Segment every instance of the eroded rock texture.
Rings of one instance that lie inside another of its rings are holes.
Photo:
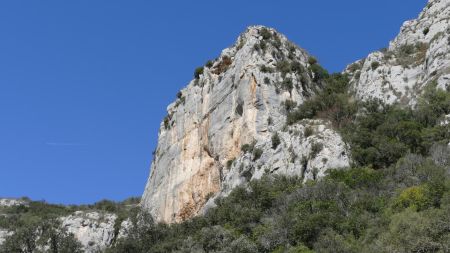
[[[346,71],[353,76],[352,83],[358,98],[365,100],[371,98],[380,99],[386,103],[400,103],[406,105],[414,105],[425,87],[434,82],[441,89],[448,89],[450,85],[450,0],[430,0],[428,4],[417,19],[405,22],[401,28],[399,35],[392,41],[387,49],[372,53],[368,57],[349,66]]]
[[[307,154],[308,145],[306,140],[298,140],[282,131],[286,120],[286,107],[293,103],[300,104],[314,94],[321,86],[310,69],[309,55],[303,50],[293,44],[275,30],[259,26],[254,26],[247,29],[238,39],[234,46],[224,50],[219,58],[205,66],[202,73],[178,94],[179,99],[168,107],[168,116],[161,125],[158,144],[151,170],[151,174],[141,203],[158,221],[171,222],[178,222],[199,214],[208,198],[245,180],[260,176],[264,170],[275,171],[277,166],[287,173],[293,171],[297,174],[310,173],[313,160],[309,161],[306,166],[300,164],[300,159],[294,159],[285,154],[288,148],[298,149]],[[261,148],[261,161],[251,160],[252,166],[258,169],[255,174],[242,176],[230,165],[230,161],[244,161],[246,154],[240,150],[243,145],[252,143]],[[270,146],[272,135],[279,131],[283,146],[274,157],[269,158],[274,152]],[[324,162],[317,166],[319,170],[335,164]],[[344,146],[339,137],[331,142],[339,142],[339,148]],[[348,165],[348,160],[343,160],[339,165]],[[268,162],[263,169],[257,164]],[[333,132],[333,137],[338,136]]]
[[[168,115],[161,125],[158,144],[147,185],[141,203],[159,222],[179,222],[198,214],[206,207],[212,206],[215,197],[225,195],[237,186],[268,173],[297,175],[307,180],[322,177],[327,169],[346,167],[350,164],[349,152],[341,137],[326,121],[318,120],[303,121],[292,126],[286,127],[286,112],[289,107],[301,104],[322,88],[318,72],[311,67],[314,62],[307,53],[290,42],[275,30],[255,25],[247,29],[238,39],[234,46],[224,50],[218,58],[196,72],[196,78],[178,94],[178,100],[168,107]],[[371,54],[366,58],[348,66],[344,72],[350,75],[356,99],[379,99],[389,104],[398,103],[413,107],[426,86],[434,85],[441,89],[450,89],[450,0],[430,0],[427,6],[416,20],[404,22],[399,35],[390,43],[389,48]],[[279,144],[274,146],[273,141],[275,134]],[[245,151],[240,148],[247,143]]]

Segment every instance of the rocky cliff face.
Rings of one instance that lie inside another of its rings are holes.
[[[108,213],[77,211],[71,215],[60,218],[63,227],[67,229],[68,232],[73,234],[76,239],[83,245],[85,252],[100,252],[112,244],[115,236],[115,231],[114,227],[117,217],[115,214]]]
[[[260,177],[265,173],[292,173],[311,178],[315,172],[319,177],[327,167],[348,166],[348,159],[341,138],[323,122],[308,122],[285,130],[286,108],[303,102],[315,93],[321,86],[314,73],[310,68],[312,61],[307,53],[290,42],[275,30],[259,26],[254,26],[247,29],[238,39],[235,45],[224,50],[219,58],[197,71],[197,78],[178,94],[178,100],[168,107],[168,115],[161,125],[158,144],[151,170],[151,174],[142,199],[142,204],[158,221],[171,222],[178,222],[198,214],[210,197],[227,191],[233,187],[251,179]],[[273,147],[271,139],[277,133],[281,144]],[[308,131],[311,136],[305,136],[305,128],[315,128]],[[244,144],[248,147],[245,153],[240,149]],[[311,149],[315,149],[313,156]]]
[[[431,0],[418,18],[404,23],[398,36],[392,41],[387,49],[372,53],[365,59],[350,65],[345,71],[352,75],[352,83],[357,97],[363,99],[376,98],[390,104],[398,102],[407,105],[414,105],[425,86],[435,81],[440,89],[447,89],[450,84],[450,0]]]
[[[158,145],[152,165],[151,172],[141,203],[158,221],[179,222],[201,213],[204,208],[212,205],[215,197],[225,195],[237,186],[268,173],[298,175],[306,180],[322,177],[327,169],[349,166],[350,160],[346,146],[339,135],[332,128],[328,122],[321,120],[306,120],[289,127],[285,126],[286,114],[290,107],[301,104],[315,94],[322,86],[317,76],[321,73],[314,70],[314,61],[307,53],[290,42],[275,30],[259,26],[247,29],[238,39],[235,45],[223,51],[219,58],[196,71],[196,78],[178,94],[178,100],[168,107],[168,114],[160,128]],[[344,72],[350,76],[353,90],[357,99],[365,100],[373,98],[380,99],[388,104],[399,103],[414,107],[418,97],[427,85],[434,83],[440,89],[450,89],[450,0],[430,0],[427,6],[416,20],[404,22],[399,35],[390,43],[389,48],[370,54],[367,58],[349,65]]]

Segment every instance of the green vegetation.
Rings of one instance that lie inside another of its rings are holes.
[[[315,158],[323,149],[323,144],[318,142],[314,142],[313,144],[312,142],[311,148],[311,152],[310,156],[311,158]]]
[[[29,224],[19,227],[14,230],[14,234],[7,238],[7,239],[0,247],[0,253],[43,252],[50,252],[55,253],[62,252],[79,253],[83,252],[81,244],[76,240],[72,234],[68,233],[66,229],[61,227],[60,222],[56,219],[51,219],[40,222],[30,222]],[[48,250],[42,250],[47,246]]]
[[[0,253],[31,252],[66,252],[70,253],[83,252],[80,244],[61,224],[60,217],[72,215],[75,211],[91,211],[115,213],[118,216],[116,224],[119,224],[133,213],[137,204],[141,200],[138,198],[130,198],[122,202],[115,202],[107,200],[103,200],[91,205],[86,205],[76,206],[72,205],[68,206],[49,204],[43,201],[32,201],[26,198],[26,204],[8,207],[0,207],[0,228],[13,232],[0,247]],[[120,227],[115,228],[115,236],[117,236]],[[43,247],[48,247],[48,251],[42,251]]]
[[[195,79],[199,79],[200,77],[200,75],[202,75],[204,71],[204,67],[202,66],[203,67],[199,67],[195,69],[194,74]]]
[[[442,115],[450,113],[450,93],[430,87],[425,93],[423,98],[419,103],[417,110],[403,109],[396,105],[392,106],[384,105],[377,101],[371,101],[360,105],[360,111],[365,112],[357,116],[355,121],[343,128],[344,138],[351,146],[353,159],[356,164],[362,166],[371,165],[377,168],[387,167],[395,162],[401,157],[409,153],[426,154],[432,145],[439,142],[446,143],[450,140],[450,134],[448,127],[437,124],[439,119]]]
[[[303,184],[301,178],[277,176],[265,176],[260,180],[251,181],[247,186],[241,186],[233,190],[228,197],[216,199],[217,207],[211,209],[203,216],[178,224],[168,225],[153,223],[148,215],[142,214],[133,219],[135,226],[130,232],[129,237],[118,240],[116,245],[107,251],[112,253],[117,252],[346,252],[446,252],[449,243],[450,207],[450,178],[448,173],[450,153],[446,145],[437,145],[448,152],[431,152],[428,157],[410,154],[405,156],[387,168],[376,170],[369,167],[357,167],[346,170],[332,170],[323,180],[313,181]],[[437,160],[446,160],[444,164],[438,164]]]
[[[328,119],[350,147],[353,163],[349,169],[330,170],[323,179],[317,180],[317,169],[312,169],[313,179],[306,182],[300,177],[287,177],[269,173],[278,168],[266,168],[265,175],[259,180],[253,180],[236,188],[226,197],[215,199],[216,207],[209,209],[206,214],[178,224],[155,224],[150,215],[135,208],[138,198],[119,203],[104,200],[89,206],[63,206],[31,201],[28,205],[0,208],[0,228],[15,231],[0,248],[0,252],[35,252],[47,245],[52,252],[80,252],[80,246],[69,233],[63,229],[59,230],[58,217],[68,215],[77,210],[93,210],[116,213],[119,217],[115,227],[115,243],[106,253],[131,252],[265,252],[269,253],[296,252],[322,253],[331,252],[355,253],[364,252],[449,252],[450,238],[450,138],[449,127],[439,124],[444,115],[450,114],[450,92],[436,89],[435,83],[429,84],[414,110],[396,105],[386,105],[376,100],[361,102],[355,100],[349,90],[349,77],[342,74],[330,74],[320,67],[315,59],[311,57],[309,70],[313,73],[314,80],[321,85],[316,91],[315,96],[298,106],[288,99],[282,104],[288,113],[286,125],[291,125],[306,119]],[[323,150],[323,144],[316,140],[311,146],[309,157],[303,156],[301,160],[302,170],[307,168],[308,160],[316,157]],[[277,64],[277,69],[283,73],[304,71],[303,67],[294,62],[282,61]],[[252,156],[254,162],[262,157],[263,151],[255,146],[256,142],[241,146],[242,152]],[[126,238],[117,238],[121,222],[129,217],[133,225]],[[250,180],[257,169],[249,164],[239,168],[240,175]],[[408,46],[400,49],[402,54],[415,55],[424,48]],[[281,144],[280,136],[276,132],[271,138],[273,150]],[[231,58],[224,58],[217,71],[221,71],[231,64]],[[313,126],[304,128],[304,137],[314,135]],[[244,104],[237,104],[236,113],[242,116]],[[233,166],[234,159],[225,163],[228,169]],[[168,116],[163,124],[168,128],[171,120]],[[268,124],[272,124],[273,119],[267,118]]]
[[[329,119],[331,121],[338,127],[352,120],[356,112],[356,106],[354,102],[352,102],[350,94],[348,92],[349,80],[346,75],[338,74],[334,74],[327,77],[323,80],[326,85],[316,96],[306,101],[295,110],[292,110],[288,115],[287,124],[293,124],[304,119],[311,119],[317,117]]]
[[[314,57],[310,57],[308,58],[308,62],[310,65],[314,65],[318,63],[317,59]]]
[[[274,133],[271,138],[272,144],[272,149],[276,149],[281,143],[280,137],[279,137],[278,133]]]
[[[414,44],[406,44],[399,46],[396,50],[392,51],[386,51],[384,55],[384,60],[390,60],[395,55],[395,63],[404,67],[405,68],[409,68],[410,66],[414,66],[420,64],[424,62],[429,45],[426,43],[418,42]]]
[[[435,88],[435,84],[430,84],[419,103],[416,110],[401,107],[397,105],[387,106],[378,101],[355,102],[348,91],[348,77],[340,74],[334,74],[325,79],[326,86],[314,98],[307,101],[288,114],[287,124],[293,124],[303,119],[324,118],[330,120],[333,124],[342,134],[346,142],[350,144],[353,160],[357,166],[372,166],[376,168],[385,168],[394,163],[401,157],[409,153],[414,153],[424,155],[434,143],[440,142],[445,143],[450,141],[450,134],[448,127],[437,124],[442,115],[450,114],[450,93]]]
[[[253,142],[249,144],[245,144],[241,146],[241,151],[245,153],[252,153],[255,147],[256,143],[254,140]]]
[[[262,155],[263,154],[263,150],[258,148],[254,148],[253,151],[253,161],[255,161],[259,159]]]
[[[371,68],[372,70],[376,70],[380,65],[381,64],[377,61],[375,61],[371,63]]]
[[[262,36],[264,40],[268,40],[272,38],[272,34],[268,29],[264,27],[264,28],[261,29],[259,33],[260,33],[261,37]]]
[[[168,225],[150,223],[137,225],[137,232],[118,242],[109,252],[126,252],[128,248],[135,252],[376,252],[446,252],[449,243],[450,181],[450,151],[447,144],[450,140],[448,128],[438,124],[441,116],[450,113],[450,93],[438,90],[432,85],[427,89],[415,110],[402,108],[397,105],[388,106],[377,101],[355,102],[348,90],[348,79],[346,75],[334,74],[323,79],[326,86],[313,98],[290,112],[287,123],[292,124],[302,119],[329,118],[350,146],[355,163],[352,168],[345,170],[331,170],[325,178],[319,181],[310,181],[304,184],[302,178],[267,175],[260,180],[254,180],[233,190],[229,197],[216,199],[217,207],[210,209],[206,215],[180,224]],[[309,159],[317,155],[324,148],[320,142],[314,142]],[[255,152],[254,143],[242,146],[244,152]],[[273,147],[277,148],[279,139],[275,134],[272,138]],[[310,126],[305,131],[305,136],[313,135],[313,130]],[[247,169],[241,173],[251,176],[252,170]]]
[[[205,65],[207,68],[211,68],[213,66],[214,62],[212,60],[208,60]]]

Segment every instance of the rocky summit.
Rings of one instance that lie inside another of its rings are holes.
[[[312,98],[324,87],[321,78],[322,72],[315,59],[274,29],[261,26],[252,26],[242,33],[233,46],[224,50],[219,57],[196,70],[194,79],[178,95],[178,99],[168,107],[168,115],[161,124],[157,148],[155,152],[150,175],[141,203],[157,221],[170,222],[179,222],[200,214],[204,209],[214,205],[214,199],[218,196],[226,196],[231,189],[266,174],[298,175],[305,180],[322,177],[327,169],[348,167],[350,163],[349,151],[342,139],[327,120],[305,120],[286,126],[286,116],[290,108],[300,105]],[[357,100],[378,99],[387,104],[397,103],[413,107],[426,86],[436,81],[438,89],[447,89],[450,82],[450,17],[450,0],[431,0],[417,19],[405,22],[399,34],[386,49],[372,53],[366,58],[349,65],[343,73],[350,76],[351,87]]]
[[[349,162],[345,146],[339,136],[328,126],[327,122],[315,121],[304,122],[289,129],[285,128],[286,116],[286,107],[302,104],[320,90],[322,84],[316,80],[319,73],[309,72],[314,60],[308,53],[291,42],[283,35],[273,29],[260,26],[254,26],[248,28],[238,39],[234,46],[225,49],[217,59],[209,62],[197,72],[196,78],[178,94],[178,99],[168,107],[168,115],[161,125],[158,144],[151,170],[151,174],[141,204],[149,210],[157,220],[167,222],[178,222],[199,214],[207,201],[215,195],[225,193],[235,186],[252,179],[261,177],[265,173],[276,173],[295,174],[312,177],[313,169],[317,169],[317,176],[322,175],[324,170],[331,167],[348,167]],[[314,145],[324,145],[319,153],[313,156],[311,150]],[[272,136],[278,136],[280,143],[275,148],[272,144]],[[305,129],[313,129],[314,134],[306,137]],[[245,153],[240,147],[244,146],[250,147]],[[308,160],[302,163],[304,156]]]
[[[425,87],[435,81],[441,89],[447,89],[450,84],[450,0],[431,0],[417,19],[404,22],[399,34],[391,43],[388,48],[372,53],[366,58],[348,66],[345,72],[352,76],[352,82],[357,98],[363,99],[377,98],[388,104],[399,103],[409,105],[414,105]]]

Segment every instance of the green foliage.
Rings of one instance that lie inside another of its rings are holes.
[[[170,118],[168,114],[164,119],[163,121],[164,123],[164,128],[166,129],[170,129]]]
[[[425,209],[430,206],[431,206],[431,201],[427,196],[426,189],[427,188],[423,185],[419,186],[416,186],[410,187],[402,191],[398,197],[395,203],[395,206],[399,208],[412,208],[416,210],[420,210]]]
[[[305,128],[304,131],[304,137],[306,138],[314,134],[314,129],[310,126],[309,126]]]
[[[394,52],[389,51],[385,54],[385,58],[390,59],[394,55],[396,59],[396,63],[403,66],[403,67],[408,68],[412,65],[416,65],[423,62],[425,59],[426,53],[428,49],[429,45],[426,43],[420,42],[415,43],[417,44],[405,44],[400,46],[397,50],[393,51]]]
[[[323,148],[323,144],[318,142],[314,142],[313,144],[312,142],[311,148],[311,152],[310,156],[311,158],[315,158],[322,150]]]
[[[268,67],[265,65],[261,65],[260,67],[260,71],[264,73],[272,73],[274,70],[272,68]]]
[[[200,77],[200,75],[202,75],[204,71],[204,67],[202,66],[203,67],[199,67],[195,69],[194,74],[195,79],[199,79]]]
[[[274,133],[271,138],[272,144],[272,149],[276,149],[281,143],[281,140],[278,134],[279,133]]]
[[[329,75],[328,71],[324,69],[324,68],[317,64],[315,64],[310,66],[310,69],[314,77],[313,80],[316,82],[321,81],[319,80],[325,79],[329,77]]]
[[[227,169],[230,169],[232,166],[235,160],[236,159],[230,159],[232,160],[228,160],[226,165]]]
[[[292,71],[290,62],[286,60],[285,60],[278,62],[276,66],[277,70],[281,72],[282,76],[284,76]]]
[[[268,40],[272,38],[272,33],[266,28],[262,28],[259,33],[260,33],[261,37],[262,36],[264,40]]]
[[[258,148],[254,148],[253,151],[253,160],[255,161],[259,159],[262,155],[263,154],[263,150]]]
[[[241,146],[241,151],[245,153],[252,153],[255,147],[256,143],[254,140],[253,142],[249,144],[245,144]]]
[[[213,66],[214,62],[212,60],[208,60],[205,65],[207,68],[211,68]]]
[[[288,115],[287,124],[293,124],[303,119],[324,118],[331,120],[350,147],[355,164],[349,169],[331,170],[325,178],[304,183],[302,178],[282,177],[267,173],[262,179],[251,181],[234,189],[227,197],[216,199],[216,207],[209,210],[205,215],[182,223],[169,226],[146,221],[138,224],[128,237],[120,240],[109,252],[346,252],[447,252],[449,243],[450,181],[448,170],[450,163],[450,150],[447,145],[450,140],[448,128],[438,124],[442,116],[450,113],[450,97],[449,92],[438,90],[432,85],[424,93],[415,110],[402,108],[397,105],[388,106],[376,101],[357,103],[353,101],[348,91],[348,76],[339,74],[325,75],[320,80],[324,85],[314,97],[294,109],[292,104],[284,102]],[[307,169],[308,159],[314,158],[324,147],[320,142],[312,143],[310,157],[302,157],[302,171]],[[254,161],[263,153],[253,143],[241,146],[244,153],[252,153]],[[242,166],[242,177],[250,179],[257,168]],[[292,71],[292,63],[280,62],[276,68],[285,73]],[[279,136],[275,133],[272,137],[273,149],[280,144]],[[303,131],[307,138],[315,132],[310,126]]]
[[[45,247],[48,248],[48,252],[83,252],[80,243],[62,226],[59,217],[71,215],[76,211],[85,211],[110,212],[115,213],[118,217],[114,226],[115,230],[115,236],[117,236],[120,228],[120,223],[130,216],[130,210],[140,202],[140,198],[130,198],[120,202],[115,202],[103,200],[91,205],[71,206],[55,205],[47,203],[43,201],[32,201],[25,198],[25,204],[16,206],[6,207],[0,207],[0,229],[4,229],[13,232],[0,247],[0,253],[7,252],[42,252],[41,249]]]
[[[371,64],[371,68],[372,70],[376,70],[380,65],[381,64],[377,61],[373,61]]]
[[[353,121],[357,108],[355,104],[348,93],[349,80],[346,75],[334,74],[329,76],[324,80],[325,86],[322,90],[320,90],[316,96],[306,101],[295,110],[291,111],[288,115],[286,123],[290,125],[304,119],[311,119],[317,117],[326,118],[332,121],[335,126],[340,127]]]
[[[445,129],[448,127],[437,124],[442,115],[450,113],[450,93],[435,88],[431,85],[425,92],[419,103],[417,110],[403,109],[395,105],[391,106],[384,105],[378,101],[370,101],[360,105],[360,111],[366,112],[359,115],[353,123],[346,126],[343,130],[345,139],[352,146],[352,157],[356,164],[361,166],[372,165],[376,168],[387,167],[409,152],[423,154],[427,154],[432,144],[439,141],[446,142],[450,141],[450,133]]]
[[[16,227],[14,230],[12,235],[6,238],[5,242],[0,247],[0,253],[23,252],[42,252],[41,249],[48,248],[45,252],[50,252],[55,253],[62,252],[79,253],[83,252],[81,244],[74,238],[73,234],[68,233],[64,227],[61,227],[61,223],[56,219],[51,219],[40,222],[31,223],[24,226]]]
[[[285,78],[282,82],[280,86],[281,88],[281,89],[291,92],[294,87],[293,83],[291,78]]]
[[[308,63],[311,65],[317,64],[318,62],[316,58],[314,57],[309,57],[308,59]]]
[[[140,200],[135,198],[120,203],[104,200],[93,205],[78,207],[51,205],[44,202],[32,202],[28,205],[0,209],[0,227],[15,231],[0,248],[0,252],[38,252],[39,247],[46,246],[53,252],[79,252],[79,244],[65,230],[57,231],[57,218],[71,213],[75,210],[99,210],[118,214],[118,224],[129,217],[132,224],[125,238],[117,238],[120,226],[115,224],[115,243],[106,253],[127,252],[304,252],[447,252],[450,241],[449,231],[450,223],[450,151],[448,126],[439,125],[442,116],[450,113],[450,95],[448,91],[437,90],[433,84],[424,93],[415,110],[402,108],[397,105],[388,106],[376,101],[354,103],[348,91],[348,79],[346,75],[334,74],[321,80],[325,85],[315,96],[294,110],[295,105],[285,105],[288,112],[288,123],[293,124],[303,119],[320,118],[330,119],[349,145],[355,163],[349,169],[332,170],[321,180],[311,180],[304,184],[304,178],[280,176],[268,173],[277,169],[270,167],[261,179],[249,181],[257,168],[243,166],[240,172],[249,182],[236,188],[226,197],[219,197],[215,200],[217,206],[208,210],[206,214],[181,223],[168,225],[155,223],[148,214],[134,207]],[[311,145],[311,157],[302,157],[301,170],[306,171],[309,159],[314,158],[323,148],[322,143],[316,142]],[[252,154],[254,160],[261,158],[262,152],[253,142],[240,147],[244,153]],[[272,138],[272,146],[275,150],[282,143],[277,133]],[[315,132],[310,126],[303,131],[307,138]],[[229,160],[226,167],[231,167],[233,160]],[[293,65],[289,63],[290,72]]]
[[[434,152],[433,158],[411,155],[404,157],[397,163],[385,169],[375,170],[369,167],[340,170],[333,170],[322,180],[303,184],[302,178],[267,175],[262,178],[236,188],[225,198],[216,199],[217,207],[210,209],[204,216],[195,218],[180,224],[165,225],[152,223],[150,218],[141,219],[126,238],[121,239],[109,252],[342,252],[428,252],[424,249],[432,248],[434,252],[444,252],[448,243],[448,233],[447,229],[450,224],[450,179],[446,169],[449,164],[445,162],[438,165],[433,161],[442,161]],[[437,153],[448,154],[448,146],[440,146],[446,149]]]
[[[363,188],[375,187],[380,184],[383,177],[382,173],[380,171],[376,171],[370,168],[366,167],[367,168],[352,168],[348,170],[333,170],[329,172],[329,178],[337,182],[341,182],[353,189],[358,188],[365,187]]]

